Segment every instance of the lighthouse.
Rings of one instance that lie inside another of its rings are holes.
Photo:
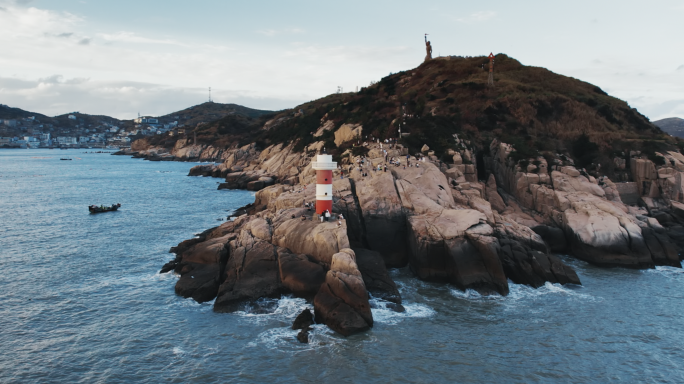
[[[332,160],[332,155],[327,155],[324,150],[323,154],[318,154],[315,162],[312,162],[312,169],[316,170],[316,214],[322,214],[327,210],[332,214],[332,192],[333,170],[337,168],[337,163]]]

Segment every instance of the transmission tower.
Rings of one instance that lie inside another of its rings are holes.
[[[209,102],[212,102],[211,95],[211,87],[209,87]]]
[[[490,53],[489,57],[488,55],[489,61],[489,71],[488,82],[488,86],[492,86],[494,85],[493,76],[493,66],[495,55],[494,57],[493,53]]]

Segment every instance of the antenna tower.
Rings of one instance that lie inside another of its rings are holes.
[[[209,87],[209,102],[212,102],[211,95],[211,87]]]
[[[489,69],[488,82],[488,86],[492,86],[494,85],[493,76],[493,65],[495,56],[490,51],[490,55],[488,56],[489,60]]]

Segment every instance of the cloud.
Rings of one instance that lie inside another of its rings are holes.
[[[487,21],[495,17],[497,12],[489,11],[480,11],[471,14],[467,17],[463,18],[458,18],[457,21],[465,23],[477,23]]]
[[[80,40],[79,40],[78,44],[81,45],[89,45],[91,41],[91,39],[89,38],[84,38]]]
[[[271,37],[284,34],[300,34],[306,32],[302,29],[298,28],[286,28],[288,29],[276,30],[272,29],[258,30],[256,32],[265,36],[270,37]]]
[[[119,81],[103,82],[80,78],[66,79],[59,74],[36,80],[26,80],[0,77],[0,103],[51,116],[59,115],[75,110],[85,113],[106,115],[124,119],[131,119],[139,112],[148,115],[159,116],[180,110],[206,101],[206,88],[175,87],[161,84],[129,81]],[[215,102],[235,103],[261,109],[272,109],[276,110],[290,108],[296,105],[296,101],[271,97],[263,97],[248,91],[230,91],[212,88],[212,95]]]
[[[169,39],[157,39],[140,36],[132,32],[123,31],[111,34],[101,33],[97,35],[108,42],[121,42],[128,43],[145,44],[168,45],[173,45],[186,47],[190,46],[175,40]]]
[[[681,71],[684,70],[684,65],[680,65],[677,69],[677,71]]]
[[[53,36],[63,38],[68,38],[74,35],[72,34],[74,33],[61,33]]]

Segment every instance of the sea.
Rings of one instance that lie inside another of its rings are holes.
[[[11,149],[0,152],[0,383],[680,383],[684,382],[684,271],[670,267],[642,270],[601,268],[561,255],[579,273],[583,286],[548,284],[538,289],[511,283],[510,296],[482,296],[473,291],[462,292],[450,285],[418,281],[407,268],[390,270],[402,294],[406,311],[401,314],[388,309],[382,301],[372,297],[374,327],[369,331],[346,338],[321,325],[315,325],[308,344],[300,344],[290,328],[295,315],[312,304],[289,295],[276,300],[273,314],[256,314],[246,310],[228,314],[213,313],[211,302],[202,304],[174,295],[175,274],[159,274],[162,265],[173,258],[168,248],[226,220],[233,210],[255,200],[252,191],[217,190],[218,179],[186,176],[193,163],[147,161],[85,150]],[[89,214],[88,205],[122,204],[117,212]]]

